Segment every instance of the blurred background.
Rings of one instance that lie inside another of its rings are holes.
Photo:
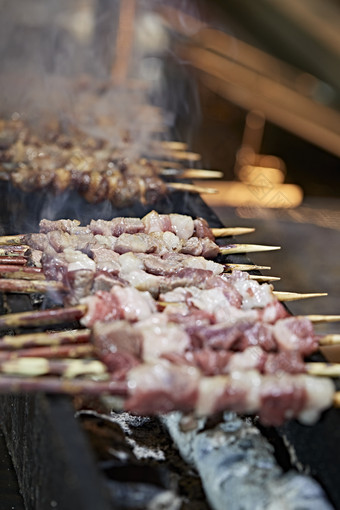
[[[292,303],[290,307],[294,313],[339,313],[340,243],[340,36],[339,32],[340,6],[337,0],[256,0],[163,1],[153,0],[0,0],[0,52],[1,66],[0,87],[2,115],[24,116],[37,126],[45,116],[58,115],[65,126],[74,115],[92,134],[99,129],[97,121],[102,112],[113,121],[107,136],[113,137],[112,125],[129,130],[135,119],[130,107],[134,101],[152,106],[138,125],[141,131],[148,130],[155,112],[162,112],[160,137],[186,142],[190,150],[201,154],[201,160],[192,166],[223,171],[223,180],[205,183],[220,190],[218,194],[203,197],[226,225],[256,226],[256,233],[241,240],[282,246],[280,252],[253,255],[253,262],[271,265],[273,275],[282,277],[274,288],[302,292],[328,292],[328,297]],[[91,88],[96,91],[96,101],[82,92]],[[327,331],[337,331],[337,325],[327,325]]]

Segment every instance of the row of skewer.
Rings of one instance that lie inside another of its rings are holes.
[[[96,352],[91,340],[91,329],[84,328],[74,330],[37,332],[15,335],[5,335],[0,340],[0,390],[6,392],[41,391],[73,394],[88,393],[99,395],[112,394],[126,396],[127,388],[125,381],[112,380],[105,364],[95,358]],[[28,235],[4,236],[0,239],[1,248],[0,263],[0,289],[4,292],[44,293],[51,290],[61,292],[65,291],[61,282],[47,281],[41,268],[27,265],[29,260],[30,246],[24,243],[29,240],[29,234]],[[75,306],[4,315],[0,319],[0,329],[8,329],[38,327],[50,328],[55,325],[78,321],[86,314],[87,305],[79,304]],[[306,373],[330,377],[340,377],[340,365],[336,364],[310,362],[305,365]],[[232,244],[219,248],[220,253],[244,253],[256,251],[263,251],[279,248],[259,245]],[[249,233],[254,229],[231,229],[211,229],[211,234],[216,237]],[[303,294],[291,293],[276,293],[277,298],[285,301],[325,295],[324,293]],[[225,271],[239,270],[244,271],[271,268],[249,264],[225,264]],[[315,323],[340,320],[340,316],[308,315],[308,319]],[[340,335],[327,335],[319,339],[319,345],[332,345],[340,343]],[[251,278],[261,281],[274,281],[275,277],[250,275]],[[333,402],[337,407],[340,402],[340,395],[335,391]],[[158,306],[164,306],[163,302],[158,302]]]
[[[181,142],[152,139],[144,149],[149,157],[139,153],[133,156],[133,140],[121,141],[118,148],[110,145],[107,140],[93,139],[77,131],[70,136],[61,133],[57,130],[48,133],[48,137],[38,137],[20,120],[1,120],[3,130],[0,136],[0,180],[7,181],[24,192],[44,190],[59,194],[74,189],[90,203],[96,203],[106,200],[110,201],[115,207],[121,208],[139,201],[143,204],[155,203],[171,191],[182,191],[191,193],[208,194],[218,193],[215,188],[195,185],[189,182],[171,182],[171,178],[183,180],[221,178],[223,174],[219,171],[185,167],[195,165],[200,159],[200,154],[188,151],[187,145]]]

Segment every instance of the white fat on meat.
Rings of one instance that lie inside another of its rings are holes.
[[[294,323],[302,322],[300,321],[302,320],[295,317],[290,318],[278,320],[273,326],[273,331],[275,338],[278,343],[280,349],[285,350],[299,350],[301,343],[301,336],[303,339],[303,331],[298,327],[298,323],[294,329]],[[306,324],[310,326],[311,336],[313,333],[313,327],[309,320],[306,318],[302,319]]]
[[[113,236],[112,235],[108,236],[98,234],[94,236],[96,241],[99,245],[103,245],[103,247],[113,250],[117,241],[117,238]]]
[[[214,275],[218,275],[224,272],[224,266],[211,260],[208,260],[201,256],[196,257],[188,255],[183,255],[182,263],[184,267],[191,267],[191,268],[207,270],[212,271]]]
[[[218,287],[217,288],[205,289],[202,290],[191,286],[189,289],[192,294],[188,302],[197,308],[208,312],[214,315],[216,322],[224,322],[228,324],[232,324],[240,320],[240,319],[255,320],[257,316],[256,311],[252,310],[241,310],[231,305],[228,299],[225,295],[222,288]]]
[[[190,288],[178,287],[173,290],[162,294],[160,296],[160,300],[169,303],[185,303],[187,298],[191,296]]]
[[[222,288],[218,287],[209,289],[200,289],[196,287],[178,287],[173,290],[160,295],[160,300],[169,303],[186,303],[213,315],[217,323],[223,322],[230,325],[242,320],[256,321],[258,315],[256,310],[243,310],[231,305],[224,293]]]
[[[216,410],[218,400],[223,396],[225,389],[225,385],[229,378],[225,376],[219,375],[212,377],[204,377],[200,379],[199,383],[199,387],[198,398],[196,402],[195,411],[196,416],[205,416],[213,414]]]
[[[233,284],[242,297],[242,307],[244,310],[248,310],[252,308],[263,308],[270,304],[275,298],[272,292],[272,286],[268,284],[259,284],[256,280],[251,280],[246,276],[238,278],[232,279]]]
[[[151,238],[157,245],[157,253],[161,254],[171,252],[176,252],[180,250],[182,246],[180,238],[173,233],[168,231],[164,232],[154,232],[150,234]]]
[[[251,346],[246,349],[242,352],[234,352],[230,360],[227,367],[228,371],[244,371],[248,370],[257,369],[263,357],[263,349],[258,346]]]
[[[179,409],[192,409],[195,402],[200,373],[197,369],[185,365],[179,366],[175,365],[164,360],[158,360],[157,363],[144,363],[129,370],[127,377],[127,384],[129,392],[129,396],[125,404],[127,410],[140,414],[148,414],[167,412]]]
[[[173,353],[184,353],[191,345],[190,337],[180,325],[167,322],[163,314],[156,314],[147,320],[136,324],[135,327],[143,336],[143,357],[144,361],[150,362],[160,358],[162,354]]]
[[[300,422],[306,425],[313,425],[318,419],[321,412],[332,406],[333,399],[335,390],[335,386],[332,380],[328,378],[314,377],[306,375],[300,375],[301,379],[303,380],[307,395],[307,402],[303,410],[299,415],[298,418]]]
[[[156,306],[154,301],[148,292],[141,292],[132,287],[113,286],[110,293],[116,297],[123,312],[124,319],[132,321],[139,321],[147,318],[156,311]]]
[[[63,253],[68,264],[68,271],[86,270],[94,272],[96,269],[96,265],[94,261],[89,257],[85,254],[77,250],[70,248],[66,248]]]
[[[156,296],[158,295],[161,277],[147,273],[141,270],[139,271],[131,271],[130,273],[126,273],[119,275],[132,286],[141,291],[148,291],[151,295]]]
[[[103,271],[111,273],[117,273],[121,270],[120,263],[120,257],[118,254],[104,246],[103,247],[99,246],[101,247],[92,249],[93,254],[97,269]]]
[[[199,416],[211,415],[215,412],[225,409],[234,410],[246,413],[255,413],[259,408],[260,402],[261,376],[256,370],[251,370],[246,373],[240,371],[236,371],[227,376],[202,377],[199,383],[199,393],[195,408],[195,413]]]
[[[119,257],[119,261],[121,268],[120,273],[120,277],[126,281],[132,286],[137,289],[141,291],[148,291],[153,295],[158,293],[160,281],[159,277],[155,275],[144,272],[144,264],[142,259],[136,256],[131,252],[127,252]]]
[[[246,372],[236,370],[231,372],[230,379],[232,385],[235,385],[238,391],[243,391],[245,396],[243,402],[241,406],[242,412],[251,414],[255,413],[259,410],[261,401],[261,390],[263,378],[260,373],[256,370],[250,370]]]
[[[150,234],[148,233],[157,232],[161,232],[164,230],[163,225],[164,221],[163,223],[161,216],[157,212],[153,210],[142,218],[142,221],[145,227],[145,233]],[[171,224],[169,221],[169,225],[171,228]]]
[[[181,239],[187,240],[193,235],[194,231],[194,221],[190,216],[174,213],[167,215],[163,214],[159,214],[153,210],[142,218],[142,221],[145,227],[145,233],[166,232],[172,232]]]
[[[181,239],[186,240],[193,236],[194,230],[194,221],[190,216],[173,213],[168,215],[170,219],[173,232]]]
[[[142,259],[131,252],[127,252],[119,256],[119,262],[121,269],[121,274],[124,275],[129,273],[132,271],[136,271],[145,269],[144,268],[144,264]]]

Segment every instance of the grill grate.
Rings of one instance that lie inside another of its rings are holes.
[[[1,396],[0,401],[1,414],[4,418],[2,425],[17,474],[27,510],[45,510],[52,507],[67,509],[80,508],[84,510],[96,508],[103,510],[111,508],[141,508],[135,498],[149,495],[164,503],[163,508],[175,509],[176,497],[180,498],[181,509],[194,508],[205,510],[210,507],[204,498],[197,474],[181,461],[175,450],[170,454],[170,439],[158,420],[143,421],[137,428],[130,425],[130,431],[117,446],[110,458],[102,457],[103,451],[97,448],[102,436],[98,433],[95,442],[97,447],[93,449],[94,429],[105,431],[115,428],[118,437],[123,428],[121,420],[117,430],[118,415],[111,416],[111,421],[93,411],[79,411],[74,420],[74,408],[70,399],[64,397],[36,395],[32,396]],[[286,469],[289,465],[289,458],[296,467],[309,471],[319,480],[336,507],[340,507],[340,494],[338,490],[338,477],[340,458],[338,435],[340,430],[339,413],[331,409],[318,424],[308,428],[292,421],[279,429],[265,430],[267,436],[274,445],[279,463]],[[85,225],[92,217],[108,219],[114,216],[143,216],[151,209],[140,205],[128,210],[115,210],[108,203],[99,204],[95,210],[80,197],[70,194],[59,209],[46,209],[46,204],[54,206],[55,197],[46,195],[36,207],[35,194],[21,194],[19,207],[15,190],[10,200],[1,203],[1,217],[10,219],[3,225],[6,233],[37,231],[39,221],[43,216],[52,219],[78,217]],[[175,212],[204,217],[213,228],[222,226],[217,217],[199,196],[174,192],[162,202],[151,207],[162,213]],[[147,467],[138,459],[131,457],[131,440],[154,441],[157,436],[161,444],[160,449],[166,458],[157,462],[153,458]],[[5,296],[2,303],[3,311],[18,311],[40,306],[39,300],[23,295]],[[228,262],[249,263],[249,259],[243,255],[228,256]],[[165,507],[166,496],[170,499]],[[131,436],[131,428],[136,437]]]

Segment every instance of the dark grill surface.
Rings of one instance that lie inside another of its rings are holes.
[[[16,471],[27,510],[46,510],[50,508],[92,510],[96,508],[101,510],[127,508],[136,509],[145,508],[145,498],[159,496],[159,509],[163,498],[164,508],[176,510],[176,493],[182,497],[183,509],[207,510],[209,506],[205,501],[199,479],[195,472],[184,463],[171,445],[171,440],[157,419],[132,419],[116,415],[110,421],[101,415],[102,408],[100,402],[75,401],[75,407],[82,410],[75,414],[75,409],[70,399],[65,397],[37,395],[33,396],[4,396],[0,398],[0,407],[3,429]],[[4,234],[37,231],[39,219],[78,218],[85,224],[93,218],[109,219],[114,216],[142,216],[153,208],[162,213],[175,212],[204,217],[211,227],[221,227],[221,222],[199,196],[173,193],[162,202],[151,207],[142,206],[116,211],[106,202],[93,207],[75,194],[57,198],[48,195],[43,197],[7,189],[5,184],[0,191],[7,200],[1,200],[1,214]],[[285,470],[293,465],[311,472],[321,483],[334,505],[340,508],[340,493],[338,483],[338,475],[340,467],[340,423],[338,411],[330,410],[317,425],[308,428],[292,421],[279,429],[262,430],[276,448],[277,458]],[[12,295],[4,298],[2,313],[32,308],[32,299],[26,296]],[[250,262],[244,255],[224,257],[229,262]],[[142,451],[140,459],[132,448],[132,443]],[[122,435],[127,425],[130,430],[125,439]],[[54,207],[62,199],[59,209]],[[156,452],[162,452],[157,460]]]

